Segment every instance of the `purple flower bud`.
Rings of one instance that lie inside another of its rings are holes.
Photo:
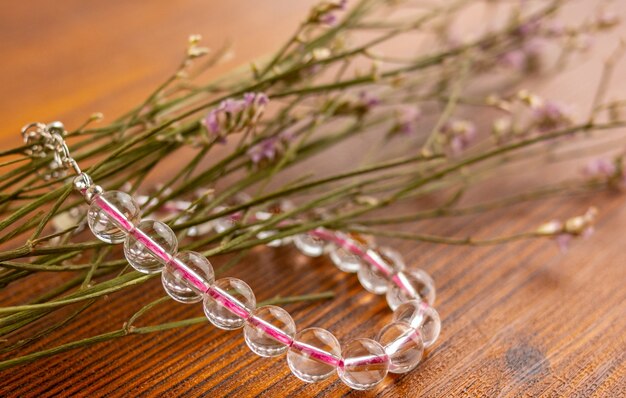
[[[371,93],[366,91],[362,91],[359,95],[360,101],[367,109],[377,106],[381,103],[380,99],[375,95]]]
[[[518,27],[517,32],[520,36],[525,37],[526,37],[530,36],[538,31],[540,27],[540,20],[539,20],[535,18],[527,21],[526,21]]]
[[[540,132],[545,132],[571,125],[572,119],[569,114],[570,112],[562,105],[552,101],[544,101],[533,109],[533,117],[535,125]]]
[[[245,93],[242,100],[237,100],[230,98],[225,99],[215,108],[208,113],[203,122],[209,132],[213,133],[220,142],[225,142],[228,133],[242,130],[254,126],[260,117],[265,106],[270,101],[265,93]],[[229,117],[224,116],[229,115]]]
[[[555,240],[559,248],[564,255],[569,249],[569,246],[572,239],[572,235],[566,233],[565,234],[561,234],[556,237]]]
[[[269,97],[264,93],[257,93],[256,96],[256,101],[257,105],[262,106],[264,106],[268,104],[269,102]]]
[[[521,70],[525,67],[527,58],[525,52],[521,50],[518,49],[507,52],[500,57],[500,63],[504,66],[513,69],[517,70]]]
[[[399,108],[398,121],[398,128],[401,133],[406,134],[411,134],[415,132],[417,128],[417,123],[421,117],[422,114],[420,108],[415,106],[405,105]]]
[[[249,92],[244,94],[244,103],[246,107],[249,107],[253,105],[257,96],[257,94]]]
[[[221,110],[225,112],[230,114],[234,114],[239,112],[246,108],[246,104],[244,101],[238,100],[234,100],[229,98],[229,99],[224,100],[220,105]]]
[[[595,229],[593,225],[591,225],[584,229],[581,235],[583,239],[587,239],[589,238],[595,233]]]
[[[272,161],[276,156],[278,149],[278,141],[275,137],[271,137],[265,139],[248,149],[247,153],[251,160],[254,164],[258,164],[264,160]]]
[[[477,135],[476,127],[473,122],[465,120],[449,120],[442,128],[440,133],[447,137],[448,149],[452,155],[459,155],[470,146],[475,139]]]
[[[588,162],[583,169],[583,174],[589,177],[599,177],[608,178],[613,176],[617,172],[616,167],[614,162],[608,159],[600,158],[596,158],[598,159],[593,159]]]
[[[204,120],[204,124],[211,133],[217,134],[219,131],[219,123],[217,115],[217,111],[218,110],[214,109],[209,112]]]
[[[453,155],[460,155],[466,148],[466,144],[464,140],[459,136],[454,136],[450,142],[450,149]]]
[[[337,22],[337,17],[334,13],[330,13],[330,12],[325,14],[321,15],[319,19],[321,23],[331,26],[335,25]]]

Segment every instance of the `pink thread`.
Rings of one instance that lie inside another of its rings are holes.
[[[173,256],[165,250],[149,236],[144,232],[139,229],[134,229],[129,233],[136,239],[141,243],[155,256],[162,262],[165,264],[169,263],[173,260]]]
[[[319,361],[336,367],[340,365],[341,359],[335,356],[334,355],[316,347],[297,341],[293,341],[292,347],[296,348],[309,357]]]
[[[273,339],[287,346],[291,346],[293,342],[293,338],[286,333],[282,330],[278,328],[264,320],[259,318],[256,316],[252,316],[249,320],[250,323],[254,325],[261,330],[267,335]]]
[[[333,242],[339,246],[349,251],[353,254],[360,257],[365,261],[382,272],[386,276],[391,278],[394,283],[409,295],[409,297],[415,298],[419,296],[412,285],[407,279],[405,274],[401,272],[394,274],[392,268],[382,259],[380,255],[373,250],[369,249],[365,252],[362,247],[349,239],[346,239],[339,235],[331,232],[323,228],[318,228],[310,232],[311,234],[325,240]]]
[[[342,360],[340,365],[342,368],[346,366],[362,366],[375,365],[385,363],[389,360],[388,355],[369,355],[357,357],[350,358]]]
[[[210,288],[210,284],[203,277],[193,270],[189,268],[186,264],[179,259],[174,257],[170,263],[173,266],[182,273],[184,278],[200,291],[205,292]]]
[[[123,213],[122,213],[113,205],[103,197],[99,194],[94,200],[97,205],[104,211],[117,226],[128,232],[132,231],[134,229],[134,225],[126,217]]]
[[[399,272],[391,277],[392,281],[405,292],[408,296],[412,298],[416,298],[420,297],[419,294],[407,278],[405,272]]]
[[[228,310],[239,317],[243,319],[248,319],[250,315],[249,309],[245,305],[235,298],[220,288],[216,286],[211,286],[206,292],[216,301]]]

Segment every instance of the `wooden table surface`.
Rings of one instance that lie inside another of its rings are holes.
[[[247,349],[240,332],[224,332],[207,324],[142,336],[132,336],[69,352],[2,372],[0,379],[0,396],[248,396],[375,396],[386,397],[511,396],[626,397],[626,211],[624,194],[605,193],[544,201],[475,216],[419,223],[420,230],[435,234],[490,236],[525,230],[548,220],[581,214],[592,204],[601,210],[596,233],[591,239],[575,242],[567,255],[562,255],[553,241],[529,241],[494,247],[460,247],[394,242],[412,267],[422,267],[434,277],[438,291],[437,307],[444,321],[441,337],[415,372],[389,377],[371,393],[352,392],[335,378],[311,386],[291,376],[284,359],[259,359]],[[110,119],[140,102],[177,64],[188,34],[201,32],[209,46],[216,47],[229,38],[235,43],[236,59],[218,68],[217,74],[276,48],[304,15],[310,2],[281,0],[210,2],[195,0],[136,2],[121,1],[87,2],[76,0],[54,2],[40,0],[0,4],[0,112],[2,149],[17,144],[19,127],[30,120],[61,120],[74,127],[94,111],[102,112]],[[354,276],[337,272],[327,258],[306,259],[289,248],[255,250],[248,263],[229,272],[248,281],[260,301],[279,295],[294,295],[333,290],[337,297],[329,301],[286,305],[299,327],[320,326],[333,331],[342,341],[355,336],[371,337],[391,317],[383,298],[363,292]],[[54,346],[74,338],[88,336],[119,328],[138,308],[163,295],[158,279],[108,297],[103,304],[93,306],[61,332],[54,333],[36,348]],[[600,53],[543,90],[567,102],[589,97],[596,81],[588,76],[597,76],[607,44],[599,43]],[[186,306],[169,301],[147,314],[142,325],[202,315],[201,306]],[[37,293],[38,284],[16,286],[1,301],[17,301]],[[618,70],[617,93],[626,98],[623,64]],[[499,190],[522,182],[507,181]],[[615,5],[621,13],[626,7],[622,2]]]

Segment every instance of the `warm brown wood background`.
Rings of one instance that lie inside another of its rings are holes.
[[[581,214],[590,204],[600,208],[598,231],[590,240],[575,242],[568,255],[561,255],[553,242],[537,241],[482,248],[453,247],[395,242],[411,266],[425,268],[435,279],[439,293],[436,305],[444,321],[441,338],[418,369],[406,375],[390,377],[371,393],[352,392],[336,379],[308,386],[290,375],[284,359],[259,359],[247,349],[240,332],[224,332],[206,324],[163,333],[129,337],[52,357],[1,373],[0,396],[257,396],[377,396],[386,397],[509,396],[626,397],[626,311],[625,196],[607,193],[598,195],[545,201],[473,217],[421,223],[419,229],[436,234],[490,236],[525,230],[547,220]],[[282,0],[209,2],[197,0],[135,2],[116,0],[98,2],[38,0],[0,3],[0,112],[2,149],[18,143],[19,127],[30,120],[61,120],[74,127],[94,111],[104,112],[110,119],[139,102],[176,66],[189,33],[201,33],[213,48],[230,38],[235,42],[236,58],[216,73],[275,49],[303,16],[311,2]],[[372,337],[391,316],[383,299],[363,292],[354,276],[338,273],[327,259],[305,260],[290,248],[257,250],[249,263],[230,272],[248,281],[259,299],[332,290],[338,295],[330,302],[287,305],[300,328],[316,325],[331,330],[342,340],[358,336]],[[55,333],[37,348],[54,346],[74,338],[97,334],[116,329],[144,304],[163,295],[158,279],[145,285],[113,296],[90,309],[60,333]],[[585,64],[577,65],[542,91],[571,103],[591,96],[602,58],[614,41],[596,43],[600,48]],[[146,316],[141,325],[201,315],[201,307],[167,302]],[[11,289],[11,302],[30,297],[39,285],[22,283]],[[623,65],[613,91],[626,97]],[[505,190],[520,181],[509,181],[493,189]],[[626,6],[621,2],[612,2],[622,16]]]

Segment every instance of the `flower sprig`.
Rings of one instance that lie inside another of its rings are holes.
[[[591,116],[581,115],[559,101],[524,89],[525,77],[542,78],[543,69],[559,70],[567,59],[592,48],[582,45],[585,35],[602,38],[618,21],[605,9],[592,21],[558,23],[562,2],[550,1],[538,8],[525,2],[511,4],[506,23],[461,41],[451,29],[473,1],[435,2],[425,8],[404,7],[404,2],[354,1],[326,1],[315,6],[290,38],[274,54],[217,80],[203,81],[201,72],[226,57],[227,50],[213,51],[201,46],[199,36],[191,36],[180,67],[141,104],[104,127],[90,127],[92,119],[67,135],[73,155],[106,189],[126,188],[144,193],[143,214],[161,217],[182,237],[181,246],[211,256],[232,253],[245,254],[248,249],[321,226],[437,244],[470,245],[500,244],[525,239],[550,237],[564,246],[591,233],[598,211],[546,223],[537,229],[499,238],[440,236],[422,231],[421,220],[482,213],[552,196],[614,188],[624,181],[624,156],[614,154],[615,145],[591,145],[583,154],[574,146],[578,141],[615,136],[623,140],[625,100],[603,101],[612,72],[610,66],[600,78]],[[22,349],[42,339],[44,333],[19,341],[16,333],[26,333],[35,322],[70,304],[87,306],[111,293],[145,283],[150,277],[126,271],[126,263],[100,243],[81,235],[85,211],[64,178],[41,182],[37,174],[46,168],[49,158],[25,162],[26,146],[0,152],[6,172],[0,176],[0,244],[0,286],[27,283],[34,273],[68,273],[67,283],[44,290],[32,303],[0,307],[0,335],[4,339],[2,369],[75,348],[144,331],[133,319],[112,332],[21,356]],[[533,190],[522,186],[508,196],[466,204],[462,199],[482,181],[515,176],[519,170],[541,170],[573,157],[586,165],[585,172]],[[206,225],[237,213],[245,218],[288,198],[295,204],[287,213],[209,233]],[[146,176],[184,148],[186,152],[160,187],[146,187]],[[416,33],[432,37],[433,31],[440,35],[418,50],[393,52],[394,42],[412,43]],[[390,208],[405,209],[419,197],[430,197],[433,206],[394,216]],[[151,330],[161,330],[195,323],[193,319],[151,326]],[[330,171],[327,160],[342,150],[349,154]],[[544,56],[546,48],[555,48],[564,55],[551,64]],[[415,223],[413,232],[400,232],[381,228]],[[496,77],[503,83],[484,85],[485,79]],[[299,221],[284,226],[281,217]],[[242,200],[241,191],[255,194]],[[483,1],[485,8],[494,6],[493,1]],[[301,173],[284,172],[298,166]],[[154,307],[147,302],[142,314]],[[235,260],[220,271],[237,265]]]

